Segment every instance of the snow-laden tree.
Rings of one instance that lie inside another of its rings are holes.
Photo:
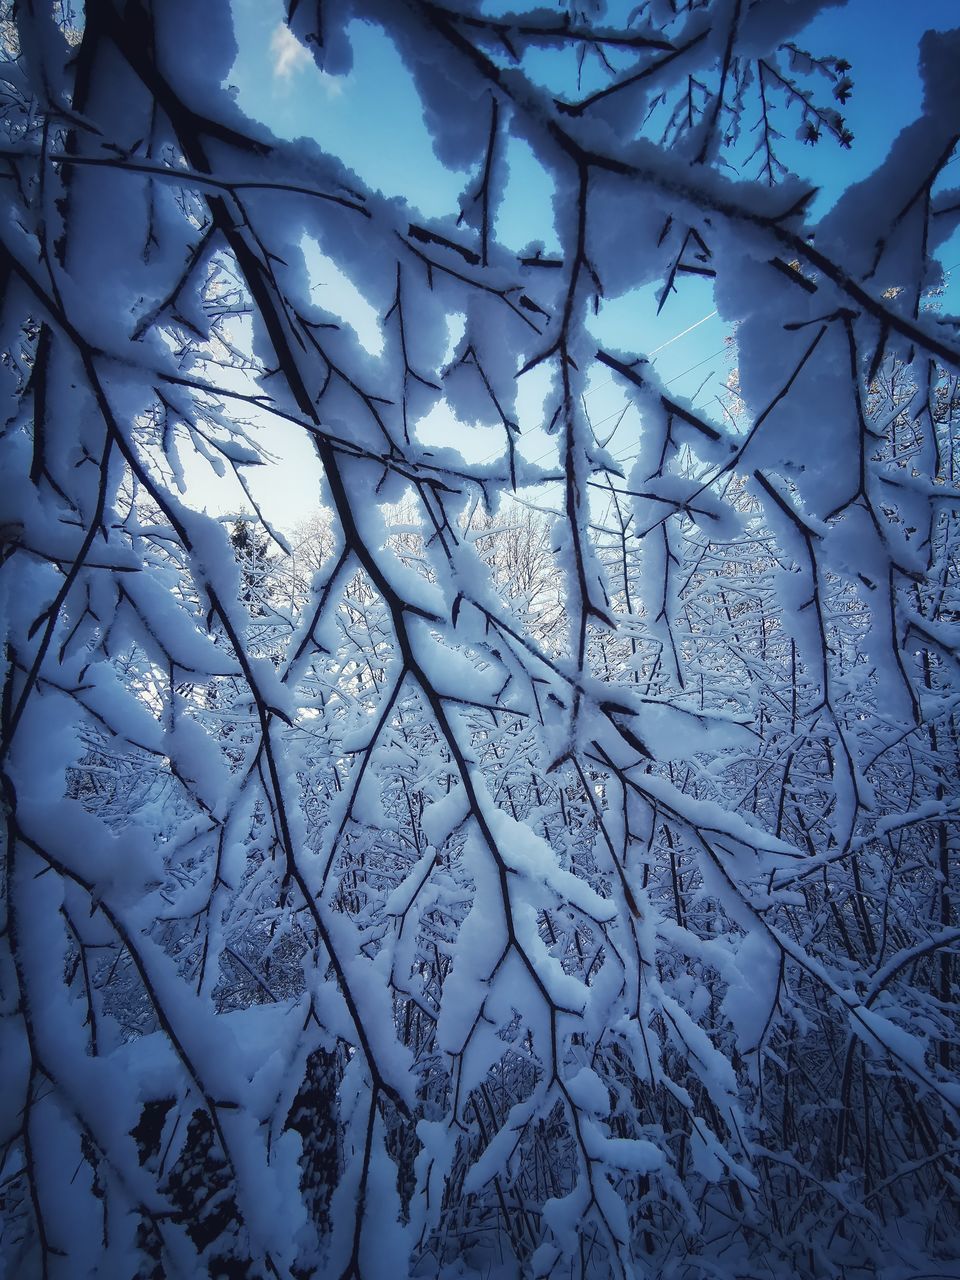
[[[818,0],[656,0],[509,11],[475,0],[286,0],[288,31],[330,76],[350,68],[353,19],[381,26],[404,57],[442,163],[471,173],[458,207],[433,220],[365,185],[317,139],[285,143],[242,114],[225,83],[236,49],[226,0],[20,0],[2,19],[2,496],[4,907],[0,948],[0,1250],[8,1277],[754,1276],[946,1276],[958,1241],[957,798],[957,321],[935,307],[939,249],[960,222],[960,196],[943,173],[955,150],[960,34],[929,34],[920,46],[925,106],[877,171],[813,226],[810,187],[789,172],[785,133],[845,146],[849,64],[794,43]],[[737,334],[736,409],[716,416],[672,394],[632,335],[605,347],[590,324],[600,304],[652,285],[666,302],[690,274],[711,280],[718,309]],[[281,420],[310,439],[323,472],[318,535],[288,541],[262,514],[245,476],[270,458],[270,429]],[[509,139],[524,141],[553,184],[556,251],[507,248],[498,222]],[[379,314],[384,348],[375,357],[313,297],[304,241],[310,239]],[[583,399],[595,377],[612,378],[640,415],[639,443],[625,465],[593,429]],[[531,462],[519,433],[518,387],[543,374],[555,463]],[[246,490],[240,520],[205,515],[199,465]],[[417,426],[441,400],[458,419],[463,450],[426,448]],[[499,457],[475,462],[474,423],[503,431]]]

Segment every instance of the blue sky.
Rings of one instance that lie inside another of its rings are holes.
[[[355,22],[350,29],[355,65],[347,76],[336,78],[319,73],[311,57],[282,26],[282,0],[233,0],[239,54],[229,77],[241,109],[284,137],[311,136],[350,165],[364,182],[388,195],[403,195],[427,216],[442,216],[455,210],[468,174],[448,171],[435,157],[414,85],[392,43],[379,28]],[[796,171],[820,188],[813,215],[825,213],[846,186],[872,173],[903,126],[915,119],[921,108],[917,47],[924,30],[960,25],[959,0],[850,0],[845,6],[824,11],[794,41],[815,55],[840,54],[852,63],[853,94],[842,110],[855,141],[847,150],[826,136],[813,148],[789,138],[791,117],[784,117],[783,156]],[[658,351],[658,371],[678,394],[692,397],[708,411],[719,412],[729,360],[726,330],[714,314],[709,284],[689,277],[657,319],[653,289],[610,303],[598,319],[598,336],[616,346]],[[514,247],[552,236],[551,186],[524,143],[510,143],[510,179],[497,231]],[[272,446],[289,465],[261,470],[257,491],[286,525],[314,507],[318,471],[302,443],[271,426]],[[374,316],[351,296],[330,266],[314,256],[311,266],[326,294],[323,304],[353,323],[369,345],[376,342]],[[500,450],[499,432],[465,432],[441,414],[422,434],[430,443],[455,443],[474,459]],[[588,404],[595,421],[613,420],[623,402],[608,380],[592,390]],[[527,396],[526,451],[531,458],[544,454],[545,437],[535,429],[540,398],[534,385]],[[628,414],[613,451],[628,452],[638,423]],[[943,257],[945,267],[960,267],[960,243],[956,237]],[[283,472],[285,479],[267,477],[267,471]]]
[[[350,28],[355,67],[346,77],[330,77],[318,72],[308,52],[282,28],[282,0],[233,0],[239,53],[229,81],[236,86],[240,107],[285,138],[307,134],[351,164],[365,182],[389,195],[406,194],[428,216],[445,214],[455,207],[466,173],[447,171],[434,155],[413,82],[388,37],[376,26],[354,22]],[[960,25],[960,0],[848,0],[848,4],[823,11],[794,40],[814,54],[836,53],[853,63],[854,94],[842,109],[856,142],[848,151],[826,138],[815,148],[784,139],[791,165],[823,189],[815,211],[823,212],[846,185],[868,175],[882,159],[900,128],[920,114],[921,100],[917,48],[924,30]],[[543,235],[543,220],[537,208],[550,192],[524,143],[511,144],[510,157],[518,188],[509,193],[506,219],[517,241]]]

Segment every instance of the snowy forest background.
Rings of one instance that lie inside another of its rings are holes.
[[[355,21],[377,25],[400,51],[442,164],[469,177],[447,216],[431,216],[366,184],[325,146],[321,111],[312,137],[287,142],[244,114],[228,81],[237,50],[226,0],[17,0],[0,21],[0,234],[4,889],[0,964],[0,1257],[8,1280],[191,1277],[783,1278],[956,1276],[960,1231],[958,968],[958,322],[946,306],[943,251],[959,225],[960,30],[922,40],[923,108],[874,173],[821,217],[790,156],[855,146],[843,115],[854,75],[842,49],[808,51],[795,42],[819,0],[573,0],[516,12],[489,0],[285,0],[286,35],[332,79],[349,73]],[[654,352],[674,331],[669,303],[692,280],[707,288],[735,346],[725,396],[704,407],[669,390]],[[293,529],[258,499],[254,475],[293,464],[271,446],[280,425],[309,441],[323,474],[311,519]],[[508,139],[522,140],[553,187],[552,227],[518,248],[501,218]],[[311,286],[308,240],[377,315],[379,354]],[[653,289],[660,323],[597,340],[605,307]],[[600,424],[586,396],[611,383],[623,410]],[[517,398],[537,387],[532,448]],[[446,446],[425,442],[423,423],[445,413]]]

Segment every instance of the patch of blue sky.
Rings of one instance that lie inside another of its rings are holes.
[[[468,173],[448,170],[435,156],[414,84],[391,39],[376,25],[354,21],[348,28],[354,56],[353,68],[346,76],[330,76],[318,70],[309,51],[284,26],[282,0],[234,0],[233,7],[238,53],[229,77],[241,109],[285,139],[307,136],[348,165],[367,186],[388,196],[402,195],[427,217],[442,216],[454,209]]]
[[[348,76],[332,77],[318,70],[309,52],[284,27],[282,0],[234,0],[238,55],[229,78],[242,109],[283,137],[309,136],[349,165],[370,188],[404,197],[426,217],[442,217],[458,210],[458,199],[469,179],[469,171],[448,169],[436,158],[412,79],[393,43],[379,27],[356,21],[348,27],[355,62]],[[917,70],[917,43],[926,29],[949,27],[960,20],[958,0],[922,0],[908,5],[882,0],[851,0],[844,6],[825,9],[796,37],[796,43],[816,55],[841,54],[851,60],[855,91],[842,110],[856,143],[845,149],[826,136],[815,147],[804,144],[794,136],[802,121],[796,106],[777,110],[783,134],[777,145],[789,167],[819,189],[812,210],[814,220],[831,205],[846,187],[872,173],[901,128],[921,112],[921,88]],[[547,252],[556,247],[551,213],[552,184],[523,139],[511,138],[508,147],[509,182],[496,232],[514,248],[543,239]],[[558,92],[581,81],[584,94],[601,82],[599,60],[588,56],[580,67],[573,51],[545,47],[525,62],[536,78]],[[834,105],[827,81],[823,81],[825,105]],[[753,177],[748,162],[742,176]],[[491,13],[505,6],[487,5]]]
[[[880,165],[901,129],[920,115],[922,107],[922,87],[919,75],[919,43],[926,30],[948,30],[960,25],[960,3],[956,0],[850,0],[846,6],[825,9],[799,34],[794,43],[812,53],[842,56],[852,63],[853,94],[841,110],[855,139],[852,147],[827,146],[824,141],[813,147],[788,137],[786,156],[792,168],[821,190],[811,211],[814,218],[825,212],[848,186],[869,176]],[[960,106],[960,85],[958,81],[958,110]]]
[[[435,155],[413,79],[388,35],[374,25],[354,21],[349,28],[354,67],[346,76],[327,76],[284,27],[282,0],[232,0],[239,53],[229,77],[241,109],[284,138],[307,136],[344,161],[370,188],[404,198],[426,218],[454,217],[475,173],[446,168]],[[846,5],[825,10],[794,38],[797,45],[815,55],[842,55],[852,64],[853,94],[844,105],[832,101],[830,81],[823,79],[824,104],[838,107],[855,139],[847,149],[825,134],[814,147],[798,140],[802,116],[797,106],[778,106],[779,155],[791,169],[818,189],[810,211],[814,224],[849,186],[868,176],[883,159],[897,135],[923,108],[916,47],[926,29],[953,27],[960,19],[958,0],[919,0],[909,5],[882,0],[850,0]],[[659,286],[651,286],[603,303],[591,328],[599,344],[657,353],[657,372],[677,396],[692,397],[703,412],[723,422],[733,402],[725,383],[733,363],[729,332],[716,315],[709,281],[685,276],[658,316]],[[547,255],[559,249],[553,218],[553,182],[524,139],[512,136],[507,144],[508,179],[495,226],[496,238],[518,252],[539,243]],[[365,348],[378,351],[377,316],[335,266],[307,243],[307,264],[320,304],[352,325]],[[296,468],[290,465],[291,442],[280,442],[273,426],[270,446],[288,465],[261,468],[255,486],[258,495],[278,485],[277,472],[295,476],[280,491],[286,522],[307,514],[316,504],[317,469],[298,442]],[[591,55],[580,64],[571,50],[543,49],[526,65],[535,79],[559,94],[588,93],[601,84],[601,63]],[[456,445],[470,461],[482,461],[503,451],[502,432],[461,425],[441,406],[416,427],[424,445]],[[551,466],[556,450],[541,428],[546,383],[542,376],[528,375],[521,387],[518,403],[524,456]],[[616,384],[600,373],[588,389],[587,408],[597,426],[615,422],[624,402]],[[941,248],[940,263],[952,271],[942,303],[955,311],[960,275],[960,235]],[[635,446],[639,422],[633,410],[622,423],[610,450],[621,457]],[[748,137],[738,153],[742,178],[756,178],[757,162],[747,160],[752,144]],[[492,15],[515,6],[490,0],[484,10]]]

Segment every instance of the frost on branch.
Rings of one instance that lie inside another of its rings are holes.
[[[924,114],[818,227],[805,222],[813,191],[787,170],[787,131],[848,143],[849,64],[793,42],[818,5],[769,0],[509,11],[429,0],[284,5],[289,31],[331,76],[349,71],[358,21],[382,27],[405,61],[442,163],[468,173],[457,206],[435,219],[366,185],[318,140],[281,141],[241,112],[225,84],[236,50],[226,0],[89,0],[86,6],[19,4],[3,13],[2,427],[4,907],[0,956],[0,1239],[9,1276],[581,1276],[905,1276],[949,1266],[957,1236],[956,802],[958,322],[930,304],[957,203],[940,178],[955,151],[956,32],[923,40]],[[651,286],[663,312],[691,274],[707,281],[737,343],[737,395],[723,416],[672,393],[658,366],[659,339],[598,344],[593,321],[606,301]],[[251,469],[278,465],[270,435],[283,424],[311,442],[323,477],[311,526],[284,532],[259,504]],[[555,227],[518,255],[501,220],[509,140],[525,142],[555,187]],[[380,318],[379,355],[316,300],[306,263],[315,245]],[[641,425],[629,458],[594,426],[585,399],[595,378],[610,379]],[[522,447],[520,395],[539,376],[549,461]],[[428,448],[420,427],[437,404],[457,413],[464,447]],[[497,454],[477,462],[473,423],[502,432]],[[201,491],[234,494],[233,517],[207,515]]]

